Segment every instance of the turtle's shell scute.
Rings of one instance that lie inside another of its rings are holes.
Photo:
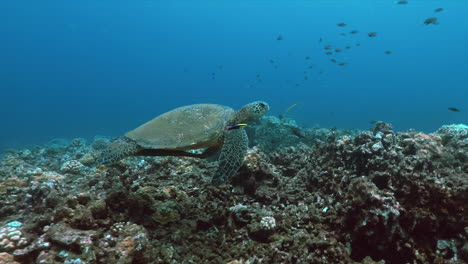
[[[226,124],[232,117],[234,113],[233,109],[228,107],[214,104],[196,104],[187,106],[180,107],[165,113],[131,131],[127,132],[125,136],[137,142],[141,147],[149,149],[161,149],[182,150],[195,149],[213,146],[217,144],[223,135]]]

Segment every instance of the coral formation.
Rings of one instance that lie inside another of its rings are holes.
[[[15,261],[14,258],[14,256],[5,252],[1,252],[0,255],[0,263],[5,264],[20,264],[20,263]]]
[[[63,172],[74,173],[80,173],[82,169],[84,166],[83,164],[76,160],[70,160],[68,161],[67,161],[62,165],[60,170]]]
[[[131,157],[111,166],[99,166],[96,162],[98,154],[110,141],[101,137],[88,144],[80,138],[72,141],[57,140],[36,148],[8,152],[0,161],[0,263],[288,263],[467,263],[468,257],[466,206],[468,202],[468,127],[461,125],[445,126],[431,134],[414,131],[394,132],[390,124],[377,122],[371,131],[344,131],[319,128],[303,129],[290,120],[270,117],[259,120],[257,126],[247,126],[252,143],[241,168],[225,185],[213,186],[210,182],[217,166],[216,161],[182,157]]]
[[[7,223],[4,227],[0,227],[0,250],[6,252],[11,252],[18,248],[25,247],[28,243],[27,239],[24,236],[21,230],[22,223],[17,221]]]

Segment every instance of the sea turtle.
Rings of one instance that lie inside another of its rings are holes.
[[[105,151],[103,151],[99,160],[101,164],[110,164],[129,156],[182,156],[204,158],[214,155],[220,151],[219,164],[217,171],[213,179],[213,183],[218,184],[235,173],[242,164],[245,155],[248,147],[248,137],[243,127],[245,123],[259,119],[269,110],[269,105],[261,100],[246,105],[236,111],[229,107],[215,104],[198,104],[179,107],[163,114],[142,125],[111,142]],[[204,149],[203,153],[196,153],[186,150]]]

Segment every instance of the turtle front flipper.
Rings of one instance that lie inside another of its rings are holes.
[[[212,178],[212,183],[216,185],[220,184],[235,173],[239,169],[243,162],[243,160],[248,148],[248,139],[247,134],[245,130],[241,128],[242,129],[227,130],[224,134],[224,141],[223,145],[219,159],[219,163],[217,171],[213,179]]]
[[[102,152],[98,162],[105,165],[114,163],[124,158],[135,154],[142,149],[136,142],[126,137],[120,137],[113,140],[107,147],[107,149]]]

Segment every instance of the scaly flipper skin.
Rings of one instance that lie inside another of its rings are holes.
[[[112,141],[108,146],[106,150],[102,152],[100,157],[98,161],[101,164],[105,165],[114,163],[126,157],[133,155],[137,153],[141,150],[141,147],[134,141],[125,137],[119,137]]]
[[[224,135],[224,142],[221,153],[219,159],[219,163],[217,171],[212,181],[213,184],[216,185],[220,184],[230,177],[239,169],[243,162],[244,156],[246,155],[248,147],[248,139],[247,134],[244,129],[240,128],[241,129],[230,130],[226,131]]]

